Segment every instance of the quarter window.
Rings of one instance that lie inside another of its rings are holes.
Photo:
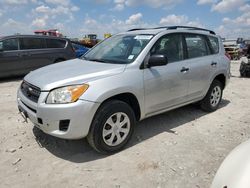
[[[219,43],[218,38],[210,36],[208,38],[210,42],[212,49],[212,54],[215,54],[219,53]]]
[[[155,54],[164,55],[168,58],[168,61],[169,63],[177,61],[183,60],[183,50],[182,39],[181,35],[177,34],[172,34],[164,36],[157,41],[154,46],[151,50],[151,55]]]
[[[190,34],[185,36],[185,39],[187,47],[188,58],[194,58],[201,57],[205,56],[209,54],[207,45],[206,41],[203,36],[199,35],[196,35]]]
[[[44,39],[36,38],[23,38],[21,39],[20,40],[20,48],[21,50],[32,49],[39,49],[47,47],[45,45],[45,41]]]
[[[3,41],[2,41],[0,45],[1,45],[1,49],[4,51],[9,51],[18,50],[18,39],[7,39]]]

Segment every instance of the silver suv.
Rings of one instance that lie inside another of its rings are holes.
[[[223,91],[228,81],[230,73],[230,63],[226,55],[220,38],[212,31],[199,28],[179,26],[148,29],[134,29],[114,36],[103,41],[92,49],[80,59],[71,60],[58,64],[54,64],[29,73],[24,79],[18,91],[18,107],[24,118],[28,118],[40,129],[47,134],[66,139],[77,139],[85,137],[93,148],[100,152],[115,152],[122,149],[131,137],[136,122],[152,116],[192,103],[199,102],[203,110],[211,112],[217,109],[221,100]]]

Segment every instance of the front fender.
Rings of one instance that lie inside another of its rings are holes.
[[[124,73],[96,80],[93,81],[88,83],[89,87],[87,91],[80,97],[81,99],[98,103],[102,103],[108,99],[117,95],[125,93],[129,93],[134,95],[137,99],[140,107],[141,113],[141,117],[144,117],[144,97],[143,76],[143,71],[141,71],[137,69],[138,70],[132,71],[128,71]]]

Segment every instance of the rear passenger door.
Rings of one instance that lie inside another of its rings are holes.
[[[22,62],[22,67],[26,73],[27,73],[38,68],[49,64],[50,60],[46,55],[45,53],[46,45],[45,39],[41,38],[24,37],[19,39],[20,45],[20,56],[22,57],[21,64]]]
[[[187,58],[186,62],[189,69],[188,77],[187,77],[189,81],[188,93],[188,97],[187,95],[188,100],[193,100],[198,99],[205,95],[207,91],[209,83],[210,83],[211,76],[215,70],[217,65],[217,59],[212,55],[211,48],[207,36],[198,34],[184,34],[184,41],[186,48],[186,58]]]

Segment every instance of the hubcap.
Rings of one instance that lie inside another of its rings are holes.
[[[210,99],[210,104],[214,107],[215,107],[219,104],[221,96],[221,92],[222,94],[221,89],[219,86],[216,86],[212,91]]]
[[[130,120],[128,116],[125,113],[119,112],[110,116],[106,122],[105,122],[102,133],[102,136],[105,143],[110,146],[116,146],[122,143],[127,137],[129,133],[130,129]]]

